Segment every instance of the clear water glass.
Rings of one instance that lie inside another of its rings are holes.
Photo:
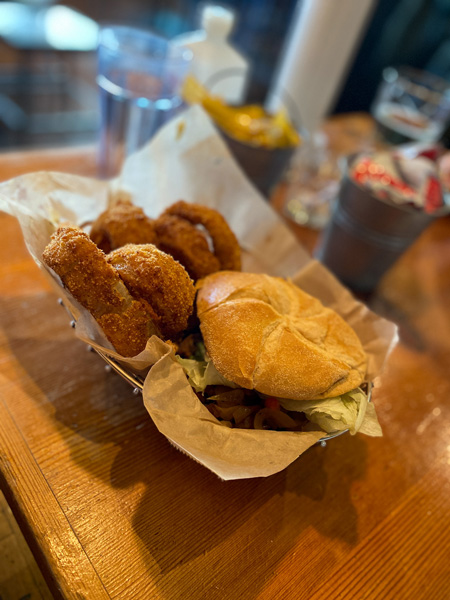
[[[179,46],[173,45],[168,41],[148,31],[126,26],[103,26],[99,32],[97,81],[99,90],[101,116],[99,138],[99,174],[103,177],[113,177],[118,173],[125,158],[140,148],[149,141],[162,125],[178,114],[183,107],[183,101],[181,97],[181,87],[188,70],[192,55],[191,51]]]
[[[375,119],[382,139],[389,144],[394,145],[414,142],[421,143],[428,143],[437,141],[450,120],[450,82],[427,72],[409,67],[388,67],[383,70],[382,79],[371,107],[371,112]]]
[[[285,177],[286,187],[286,195],[283,210],[283,214],[295,223],[312,229],[319,230],[323,229],[329,221],[332,207],[337,195],[342,174],[338,159],[327,147],[327,139],[317,132],[299,148]]]

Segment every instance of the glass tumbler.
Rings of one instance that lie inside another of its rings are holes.
[[[371,108],[371,112],[377,123],[378,129],[383,139],[390,144],[394,145],[412,142],[423,142],[427,143],[437,141],[450,119],[450,82],[424,71],[408,67],[388,68],[384,69],[381,82]]]
[[[283,210],[283,215],[298,224],[313,229],[320,230],[324,228],[329,220],[331,211],[339,189],[339,183],[342,176],[341,167],[338,157],[327,148],[328,141],[325,136],[316,133],[298,149],[285,178],[286,186],[286,195]]]
[[[100,107],[99,156],[98,154],[99,171],[100,177],[114,177],[119,171],[125,157],[139,149],[152,137],[161,126],[177,114],[183,106],[181,95],[181,87],[192,57],[191,51],[175,45],[151,32],[127,26],[105,26],[100,29],[97,55],[98,59],[97,81],[99,89]]]

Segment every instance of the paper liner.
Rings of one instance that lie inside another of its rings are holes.
[[[63,288],[58,278],[42,264],[41,257],[53,231],[62,223],[67,221],[80,226],[93,221],[119,193],[126,192],[150,217],[155,217],[169,205],[180,199],[213,207],[224,215],[236,235],[243,250],[243,270],[291,278],[298,285],[341,314],[356,331],[369,358],[368,378],[373,379],[378,375],[387,356],[397,339],[396,327],[373,313],[346,290],[326,268],[310,258],[291,232],[246,178],[234,161],[206,113],[200,107],[192,107],[176,120],[165,126],[147,146],[127,160],[119,177],[108,182],[61,173],[41,172],[24,175],[0,184],[0,209],[13,215],[19,220],[28,251],[50,279],[77,323],[75,333],[81,339],[141,373],[153,365],[145,379],[143,394],[144,404],[158,428],[174,445],[224,479],[236,479],[271,475],[283,469],[324,436],[323,432],[284,432],[231,429],[220,424],[200,402],[189,385],[181,367],[174,359],[170,346],[154,336],[149,339],[145,350],[132,359],[125,359],[114,352],[94,319]]]

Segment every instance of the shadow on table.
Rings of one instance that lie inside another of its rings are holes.
[[[268,585],[279,564],[287,559],[296,572],[292,574],[293,586],[302,578],[310,579],[315,552],[327,537],[330,547],[356,544],[358,540],[358,517],[350,495],[353,482],[364,477],[367,455],[365,442],[358,438],[331,441],[328,448],[314,447],[283,471],[270,477],[224,482],[201,466],[171,447],[166,440],[159,440],[160,460],[145,472],[137,473],[125,468],[137,449],[131,444],[121,448],[110,471],[116,485],[130,487],[139,482],[146,487],[132,521],[133,527],[145,546],[144,556],[150,566],[156,562],[160,570],[156,586],[170,598],[175,578],[178,597],[194,598],[257,597],[263,587]],[[197,568],[201,568],[201,576],[193,579],[191,573]],[[331,562],[322,566],[323,572],[335,565]],[[201,580],[203,589],[191,587]]]
[[[51,294],[35,297],[27,316],[17,308],[22,300],[1,301],[0,309],[8,343],[24,371],[23,385],[42,411],[44,436],[47,427],[45,419],[55,423],[72,459],[85,471],[69,486],[64,478],[53,475],[52,486],[57,494],[64,495],[64,504],[71,506],[76,495],[78,505],[72,509],[81,516],[90,510],[89,488],[83,498],[75,494],[74,485],[84,485],[95,477],[118,491],[113,498],[107,498],[96,509],[102,511],[103,519],[99,526],[106,542],[116,542],[113,526],[118,502],[131,506],[126,516],[142,543],[139,551],[150,572],[160,571],[152,580],[163,596],[172,597],[175,578],[178,597],[211,599],[237,595],[253,598],[270,583],[273,573],[285,559],[296,566],[291,585],[303,578],[311,582],[315,551],[326,537],[331,548],[358,542],[358,518],[351,494],[353,483],[364,477],[367,454],[365,439],[345,435],[330,442],[327,448],[313,447],[285,470],[271,477],[225,482],[171,446],[151,422],[139,397],[133,396],[131,388],[116,375],[106,373],[99,357],[86,351],[84,344],[74,338],[66,315]],[[33,340],[29,336],[29,319],[36,319],[44,314],[43,323],[33,325]],[[54,314],[50,335],[45,315]],[[192,569],[201,568],[201,576],[192,577]],[[331,560],[322,569],[332,569],[335,563]],[[39,444],[53,443],[39,439]],[[201,580],[202,589],[195,588]]]

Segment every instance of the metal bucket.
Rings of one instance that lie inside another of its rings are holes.
[[[231,153],[247,177],[266,199],[269,199],[274,188],[279,183],[290,164],[297,147],[268,148],[245,143],[233,137],[218,126],[219,133],[226,143]],[[273,100],[279,100],[279,104],[285,107],[294,126],[302,139],[308,139],[308,132],[304,129],[297,106],[288,93],[284,91],[279,97]],[[215,95],[218,83],[224,83],[228,78],[243,75],[242,69],[231,68],[220,71],[208,80],[206,87]]]
[[[340,279],[343,284],[356,291],[368,292],[374,289],[383,275],[430,224],[437,218],[415,208],[404,205],[396,205],[379,199],[353,181],[347,174],[343,179],[331,219],[323,235],[315,256],[324,264]]]
[[[269,198],[274,187],[281,179],[289,164],[297,147],[267,149],[269,148],[252,146],[241,142],[229,136],[221,129],[220,133],[227,144],[232,154],[248,178],[265,197]]]

